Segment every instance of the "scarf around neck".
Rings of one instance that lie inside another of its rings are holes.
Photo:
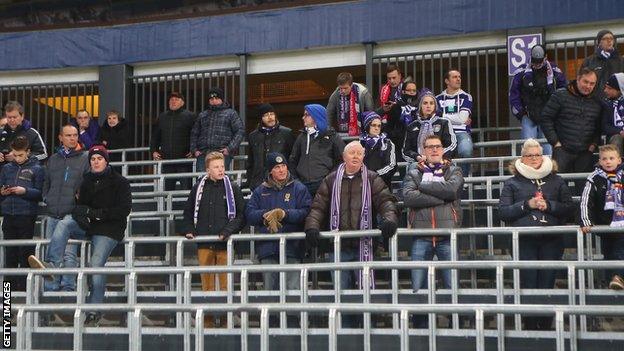
[[[624,185],[622,182],[624,178],[624,169],[620,168],[621,169],[608,172],[600,168],[597,173],[607,180],[607,190],[605,196],[605,200],[604,211],[613,210],[612,220],[610,224],[611,227],[624,227]]]
[[[443,163],[430,164],[423,162],[418,165],[422,172],[421,182],[441,182],[445,181],[444,174]]]
[[[373,149],[378,142],[382,143],[381,144],[381,151],[385,151],[387,148],[387,136],[384,132],[379,135],[375,136],[371,136],[370,134],[366,133],[360,137],[361,144],[362,143],[366,150],[367,149]]]
[[[226,196],[227,214],[230,221],[236,217],[236,207],[235,200],[231,183],[228,176],[226,174],[223,179],[225,190]],[[209,179],[208,175],[204,175],[200,181],[197,190],[195,198],[195,204],[194,211],[193,222],[195,226],[197,225],[200,206],[201,201],[205,184],[208,179]]]
[[[340,100],[339,122],[338,125],[341,132],[348,132],[348,136],[356,136],[360,134],[361,121],[360,121],[359,88],[357,84],[353,83],[351,87],[350,95],[346,96],[339,94]]]
[[[550,157],[542,156],[543,161],[540,168],[536,169],[525,164],[521,162],[521,159],[517,159],[514,164],[517,171],[523,176],[528,179],[533,180],[541,179],[547,176],[552,173],[553,165]]]
[[[419,119],[420,125],[420,130],[418,134],[418,155],[424,155],[424,143],[427,137],[434,134],[432,124],[435,120],[435,115],[431,117],[426,119]]]
[[[394,101],[396,102],[401,101],[401,94],[402,90],[403,82],[400,82],[396,89],[394,93],[391,98],[392,87],[388,82],[381,88],[380,97],[380,101],[382,106],[389,101]],[[389,117],[389,113],[384,113],[386,114],[381,115],[383,124],[384,122],[385,124]]]
[[[362,206],[360,216],[360,230],[366,230],[371,229],[372,225],[371,187],[368,176],[368,168],[363,164],[361,170],[362,185],[361,200]],[[330,231],[338,231],[340,227],[340,213],[341,191],[342,180],[345,173],[345,165],[343,162],[338,168],[332,190],[332,195],[330,213]],[[364,262],[369,261],[373,261],[373,248],[372,237],[362,237],[360,240],[359,251],[360,261]],[[363,277],[363,271],[360,270],[358,276],[358,286],[362,289]],[[371,270],[371,287],[374,288],[374,274]]]

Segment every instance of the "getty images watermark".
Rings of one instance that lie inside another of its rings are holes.
[[[9,348],[12,346],[11,343],[11,283],[4,280],[3,285],[3,344],[2,342],[3,348]]]

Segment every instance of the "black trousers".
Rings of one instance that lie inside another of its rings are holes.
[[[558,173],[574,173],[591,172],[594,168],[593,154],[588,150],[580,152],[572,152],[567,150],[562,147],[553,148],[553,159],[558,163]],[[583,179],[574,181],[575,186],[572,192],[573,195],[580,195],[584,186],[585,182]]]
[[[3,235],[5,240],[16,240],[33,239],[36,215],[5,215],[2,224]],[[28,256],[33,255],[35,246],[5,246],[5,268],[28,268]],[[10,281],[12,290],[25,290],[26,284],[26,275],[20,276],[6,276],[5,280]]]
[[[188,173],[193,172],[193,163],[186,163],[182,164],[162,164],[162,174],[181,173]],[[167,178],[165,181],[165,191],[171,190],[175,190],[176,186],[176,183],[179,179],[181,186],[181,190],[191,190],[191,178],[187,177],[185,178]]]

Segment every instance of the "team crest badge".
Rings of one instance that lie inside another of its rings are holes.
[[[277,164],[278,163],[283,163],[283,158],[281,156],[277,156],[275,160]]]
[[[284,199],[285,202],[289,202],[290,198],[290,193],[286,193]]]

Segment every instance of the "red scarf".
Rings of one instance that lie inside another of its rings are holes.
[[[360,136],[360,131],[358,117],[358,113],[356,109],[357,104],[358,94],[357,89],[351,89],[350,95],[349,108],[349,130],[348,132],[349,136]]]
[[[381,106],[385,105],[389,100],[392,88],[391,87],[389,83],[388,83],[381,87],[380,98]],[[386,123],[386,122],[388,118],[389,117],[387,113],[386,113],[381,116],[382,120],[382,123]]]

